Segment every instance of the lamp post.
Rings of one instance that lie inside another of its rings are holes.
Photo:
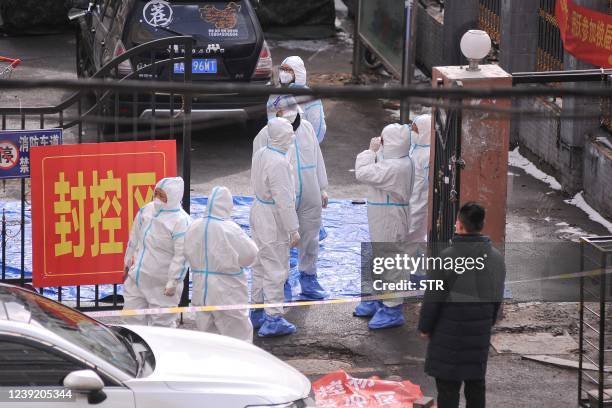
[[[460,42],[461,53],[468,59],[469,63],[467,70],[474,72],[480,71],[479,64],[490,52],[492,47],[490,36],[485,31],[479,30],[468,30],[463,36]]]

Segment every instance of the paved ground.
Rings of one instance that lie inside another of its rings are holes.
[[[426,343],[416,335],[415,327],[418,305],[409,305],[406,309],[407,324],[403,327],[374,333],[367,330],[367,321],[351,316],[353,304],[297,308],[290,310],[287,317],[298,325],[300,331],[294,336],[277,339],[257,340],[257,344],[296,366],[313,379],[337,368],[343,368],[358,376],[397,374],[421,385],[426,394],[434,394],[433,381],[422,372]],[[527,175],[520,169],[512,168],[508,179],[509,185],[507,229],[509,242],[558,242],[570,240],[581,234],[606,234],[605,230],[598,224],[591,222],[582,211],[565,203],[566,197]],[[329,191],[333,198],[358,198],[364,195],[364,188],[356,183],[352,172],[355,154],[367,147],[370,138],[377,135],[392,118],[382,107],[380,101],[348,101],[326,100],[325,107],[328,120],[328,136],[322,145],[331,184]],[[489,368],[489,405],[497,407],[538,406],[573,407],[575,403],[577,378],[575,372],[524,361],[518,355],[498,354],[492,350]],[[228,185],[236,194],[249,194],[249,173],[251,142],[240,127],[236,126],[196,135],[193,145],[193,191],[204,195],[216,184]],[[2,54],[18,56],[25,62],[16,73],[16,77],[74,78],[74,41],[70,32],[46,36],[0,39]],[[290,54],[300,54],[306,61],[312,74],[317,78],[342,77],[350,73],[352,53],[346,34],[341,34],[337,39],[315,42],[271,42],[275,64]],[[0,94],[0,104],[54,105],[69,93],[53,90],[49,91]],[[552,330],[545,316],[558,310],[559,305],[545,304],[541,307],[540,320],[524,324],[521,330],[529,332]],[[533,300],[532,285],[512,286],[513,300]],[[568,317],[557,324],[554,329],[571,332],[574,321]],[[508,311],[516,317],[521,311]]]

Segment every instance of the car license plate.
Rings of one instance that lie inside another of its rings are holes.
[[[217,59],[192,59],[192,74],[217,74]],[[180,63],[174,63],[174,74],[185,74],[185,66],[184,61]]]

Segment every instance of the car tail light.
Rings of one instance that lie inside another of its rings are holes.
[[[131,63],[128,58],[128,60],[121,62],[118,66],[118,72],[121,77],[127,76],[133,73],[134,71]],[[114,58],[118,57],[124,54],[126,50],[122,42],[120,40],[116,46],[114,52]]]
[[[252,76],[252,79],[267,79],[272,76],[273,68],[273,63],[270,50],[266,42],[264,41],[262,49],[260,53],[256,68]]]

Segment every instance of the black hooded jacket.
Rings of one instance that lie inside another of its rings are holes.
[[[499,251],[492,246],[489,238],[482,235],[458,235],[453,238],[453,245],[442,251],[438,257],[445,259],[452,258],[454,262],[454,269],[447,268],[435,269],[428,272],[428,279],[440,279],[444,281],[444,291],[426,291],[419,322],[419,331],[430,335],[425,366],[425,372],[436,378],[457,381],[485,379],[491,333],[503,296],[503,287],[506,271],[503,257]],[[483,270],[474,269],[456,273],[462,269],[456,267],[469,258],[482,260]]]

